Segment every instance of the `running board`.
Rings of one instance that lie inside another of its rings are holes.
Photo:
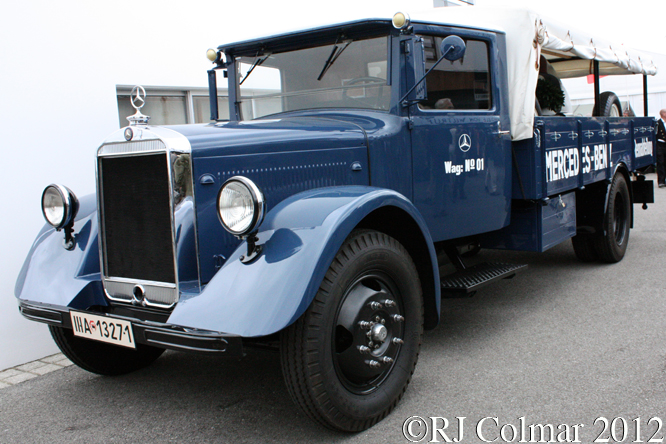
[[[479,289],[489,284],[501,279],[509,279],[514,277],[517,273],[526,269],[528,265],[522,265],[499,263],[481,263],[446,276],[441,279],[441,284],[442,298],[470,297]]]

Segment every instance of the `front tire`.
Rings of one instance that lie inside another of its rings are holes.
[[[410,380],[417,362],[423,331],[423,306],[421,286],[415,265],[405,248],[396,240],[385,234],[376,231],[360,230],[352,232],[337,254],[308,310],[292,325],[283,331],[281,338],[281,363],[286,384],[293,399],[313,420],[330,428],[349,432],[365,430],[387,416],[399,402]]]
[[[603,217],[602,231],[598,235],[595,247],[600,259],[605,262],[612,263],[619,262],[624,257],[628,244],[631,225],[631,199],[627,183],[623,175],[619,173],[614,176],[609,192],[607,207]]]
[[[147,366],[154,362],[165,350],[137,343],[136,349],[132,349],[74,336],[72,329],[49,325],[49,329],[54,340],[64,355],[81,368],[90,372],[102,375],[113,376],[125,374]]]

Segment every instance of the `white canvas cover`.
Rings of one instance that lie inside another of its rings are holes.
[[[656,75],[657,68],[649,57],[637,51],[569,27],[530,10],[506,8],[487,8],[475,6],[473,7],[440,8],[412,16],[412,22],[437,23],[479,29],[499,31],[506,33],[507,57],[506,63],[508,74],[511,127],[512,140],[519,140],[531,138],[533,134],[536,84],[538,80],[540,54],[553,61],[553,66],[560,78],[568,78],[585,76],[593,73],[593,60],[599,61],[601,75],[635,74]]]

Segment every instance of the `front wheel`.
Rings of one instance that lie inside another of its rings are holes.
[[[623,175],[618,173],[614,177],[609,192],[607,206],[603,216],[602,230],[597,237],[595,247],[600,259],[605,262],[612,263],[619,262],[624,257],[628,244],[631,225],[631,199],[627,183]]]
[[[360,230],[352,233],[342,246],[328,270],[315,298],[306,312],[281,334],[281,359],[284,378],[292,398],[312,419],[330,428],[346,431],[359,431],[369,428],[390,413],[400,400],[410,380],[417,362],[423,331],[423,307],[421,286],[415,265],[405,248],[396,240],[385,234],[376,231]]]
[[[136,349],[132,349],[74,336],[73,330],[49,325],[49,329],[54,340],[64,355],[81,368],[90,372],[110,376],[115,376],[125,374],[147,366],[153,362],[163,353],[164,349],[138,344]]]

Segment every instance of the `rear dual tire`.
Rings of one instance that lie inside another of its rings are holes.
[[[619,262],[625,255],[629,239],[631,224],[631,199],[627,183],[623,175],[618,173],[614,178],[610,188],[607,207],[603,217],[602,228],[602,232],[595,238],[595,248],[599,257],[603,262],[612,263]]]
[[[597,228],[597,232],[593,234],[581,233],[572,238],[572,242],[575,254],[581,260],[585,262],[591,262],[599,260],[608,263],[616,263],[623,259],[628,246],[631,224],[631,198],[626,178],[620,173],[616,173],[607,194],[608,199],[601,222],[601,226]]]

